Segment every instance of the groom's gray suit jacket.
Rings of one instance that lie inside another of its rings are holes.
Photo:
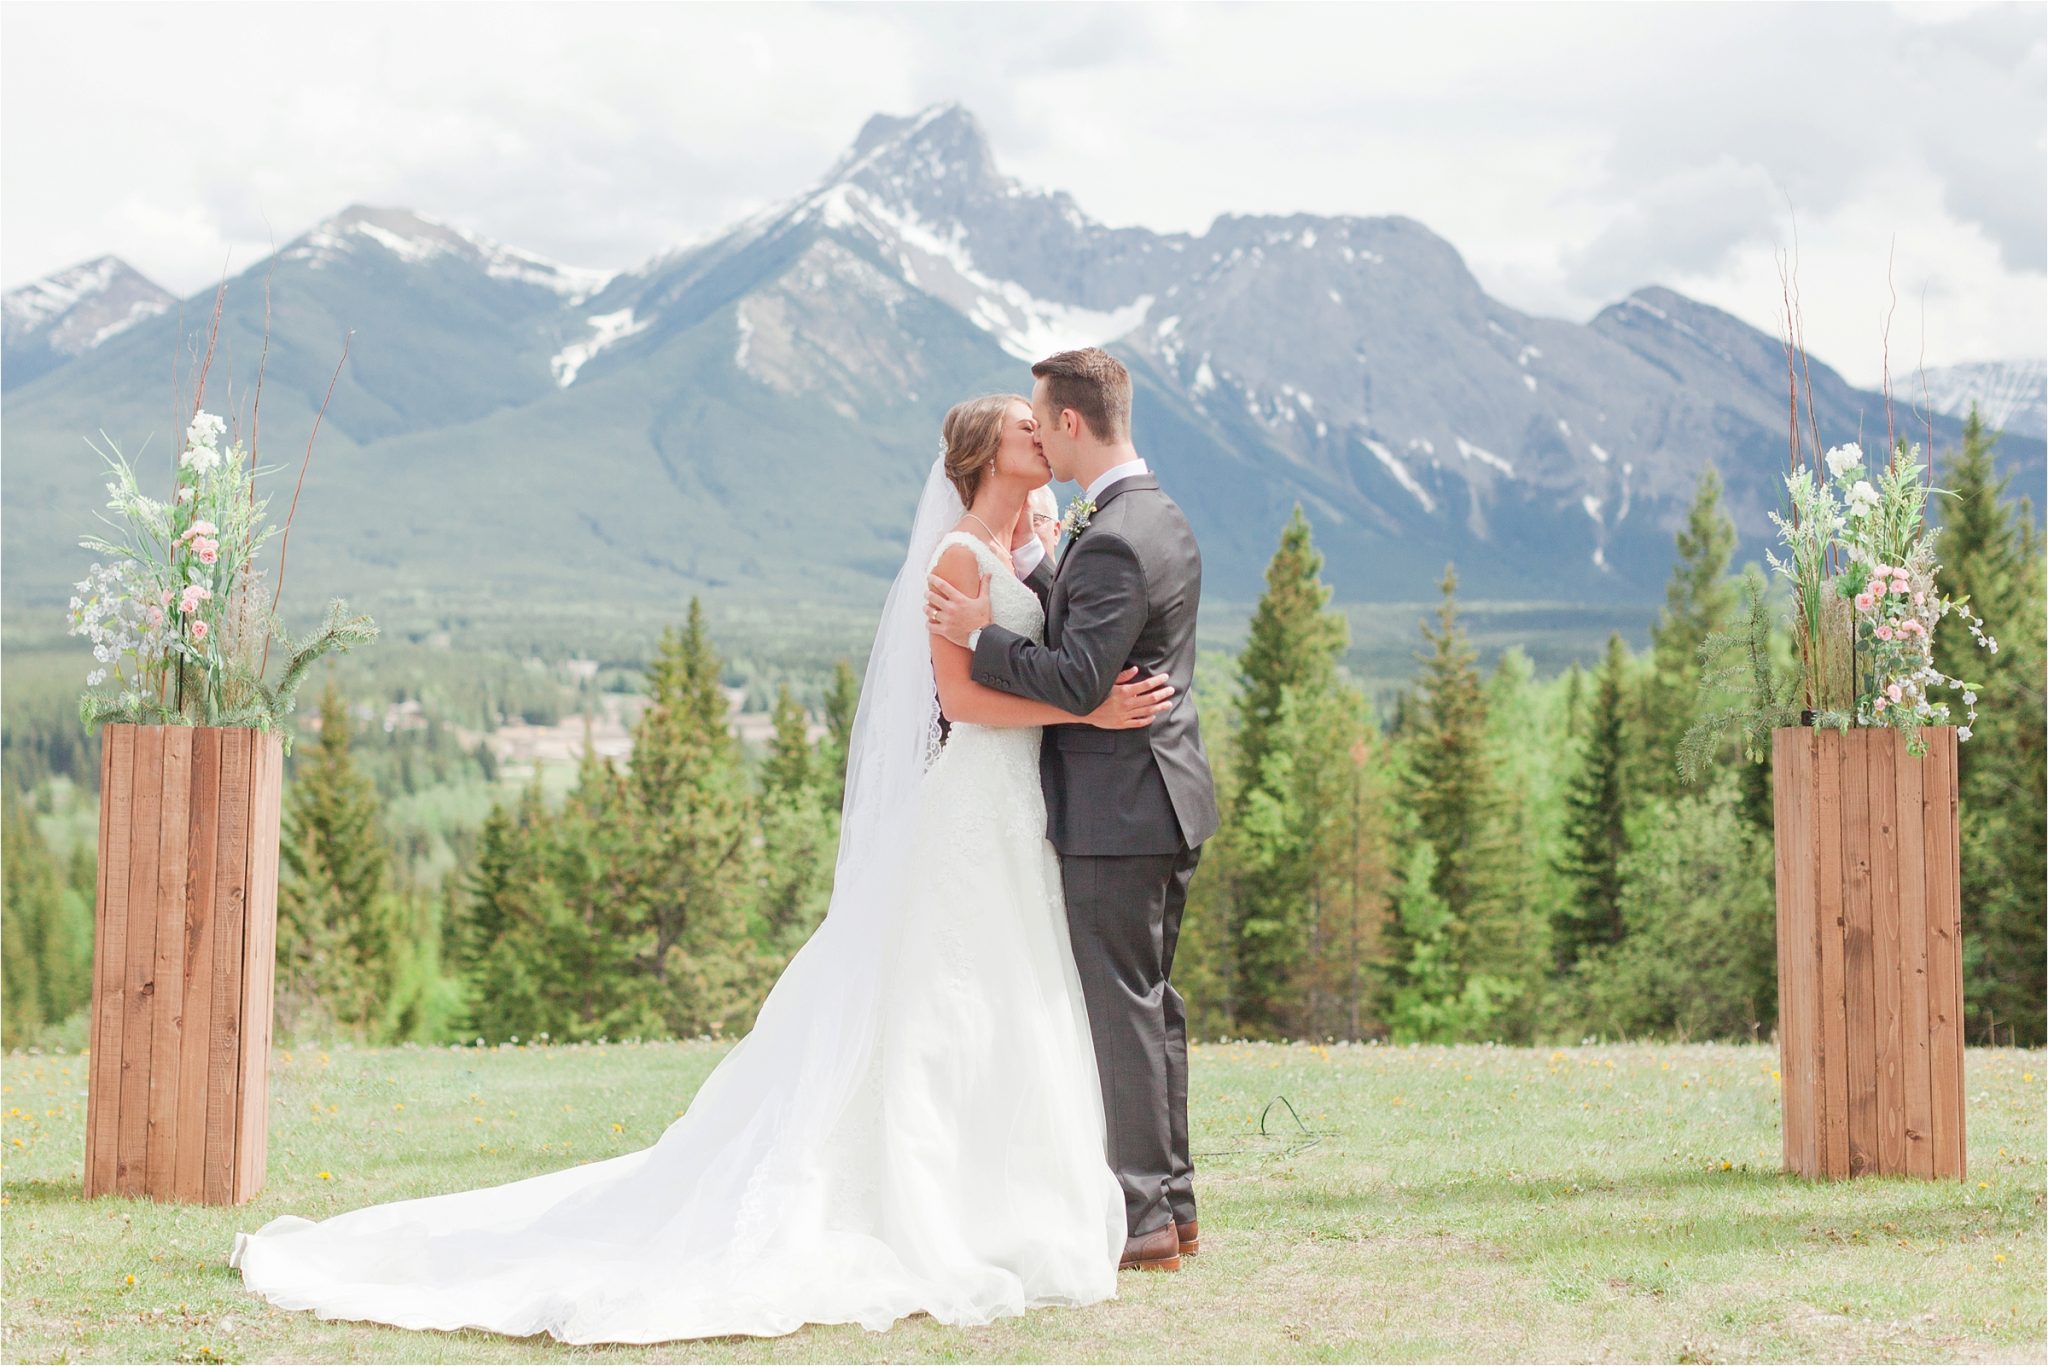
[[[1041,767],[1050,841],[1060,853],[1075,855],[1169,854],[1199,845],[1218,829],[1218,812],[1193,693],[1201,568],[1197,543],[1182,512],[1149,472],[1119,480],[1104,490],[1087,526],[1078,530],[1054,572],[1041,565],[1032,577],[1046,600],[1046,641],[1043,646],[997,625],[984,628],[973,655],[972,677],[983,685],[1037,699],[1082,717],[1102,703],[1124,666],[1137,665],[1145,676],[1165,672],[1176,691],[1171,710],[1146,728],[1112,731],[1077,723],[1045,728]]]

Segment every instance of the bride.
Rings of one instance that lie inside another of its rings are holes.
[[[932,568],[971,589],[986,574],[996,621],[1042,639],[1041,602],[1013,571],[1009,548],[1029,536],[1028,498],[1052,479],[1025,399],[1004,395],[968,400],[951,411],[870,656],[852,738],[841,836],[829,913],[768,994],[753,1029],[713,1070],[686,1111],[648,1149],[505,1184],[361,1208],[317,1222],[286,1214],[235,1238],[230,1260],[249,1288],[280,1307],[420,1329],[476,1329],[581,1344],[788,1333],[807,1323],[859,1323],[875,1331],[918,1311],[949,1324],[979,1324],[1038,1305],[1085,1304],[1112,1297],[1126,1231],[1123,1194],[1105,1159],[1103,1105],[1038,777],[1040,728],[1074,716],[973,684],[965,652],[924,629],[925,576]],[[1162,678],[1120,686],[1087,722],[1108,729],[1147,725],[1167,704]],[[941,747],[940,705],[951,728]]]

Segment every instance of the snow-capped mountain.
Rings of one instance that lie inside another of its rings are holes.
[[[0,374],[8,388],[27,381],[173,307],[178,299],[115,256],[102,256],[8,291],[0,302],[0,347],[4,347],[5,364]]]
[[[2033,360],[1975,362],[1927,369],[1924,376],[1924,401],[1938,413],[1963,418],[1975,403],[1987,425],[2013,436],[2040,438],[2048,435],[2048,362]],[[1910,370],[1893,378],[1895,402],[1916,405],[1923,401],[1923,375]]]
[[[1408,217],[1229,216],[1197,236],[1100,225],[1065,196],[1005,176],[973,115],[946,105],[907,118],[876,116],[817,181],[723,233],[616,274],[572,270],[406,210],[352,207],[289,243],[279,255],[264,430],[305,430],[349,332],[350,355],[322,428],[321,544],[307,548],[308,573],[440,594],[578,593],[672,602],[693,591],[801,593],[870,601],[896,563],[898,538],[947,405],[974,392],[1029,389],[1027,361],[1068,345],[1106,343],[1133,367],[1138,441],[1197,526],[1212,594],[1248,600],[1292,504],[1308,506],[1337,591],[1352,599],[1424,598],[1448,559],[1473,594],[1521,599],[1650,601],[1659,595],[1685,503],[1711,460],[1752,555],[1767,536],[1785,453],[1783,358],[1777,339],[1668,289],[1643,288],[1585,324],[1526,315],[1486,295],[1453,245]],[[176,341],[176,320],[157,317],[10,394],[6,572],[13,583],[42,571],[34,547],[80,523],[30,512],[89,502],[96,487],[77,459],[80,432],[162,427],[164,358]],[[1882,424],[1882,401],[1812,364],[1824,435],[1845,440]],[[238,357],[257,351],[265,261],[232,282],[224,328]],[[1999,452],[2038,481],[2043,442],[2012,431]],[[1936,439],[1952,444],[1957,422],[1940,417]]]
[[[574,306],[602,288],[616,272],[569,267],[491,240],[465,228],[410,210],[353,205],[288,244],[280,254],[282,261],[303,261],[310,270],[325,269],[365,252],[384,252],[409,265],[446,260],[483,273],[489,279],[534,286]]]

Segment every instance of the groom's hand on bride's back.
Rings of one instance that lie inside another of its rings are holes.
[[[1170,709],[1175,692],[1167,675],[1159,674],[1139,679],[1137,666],[1131,666],[1118,673],[1116,683],[1103,703],[1083,719],[1086,724],[1098,728],[1114,730],[1143,728]]]

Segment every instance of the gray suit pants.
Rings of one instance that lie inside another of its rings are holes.
[[[1172,855],[1060,856],[1070,936],[1093,1033],[1107,1124],[1107,1157],[1124,1191],[1129,1234],[1149,1234],[1171,1221],[1186,1223],[1196,1220],[1187,1120],[1187,1037],[1184,1001],[1169,979],[1189,884],[1201,851],[1184,847]]]

